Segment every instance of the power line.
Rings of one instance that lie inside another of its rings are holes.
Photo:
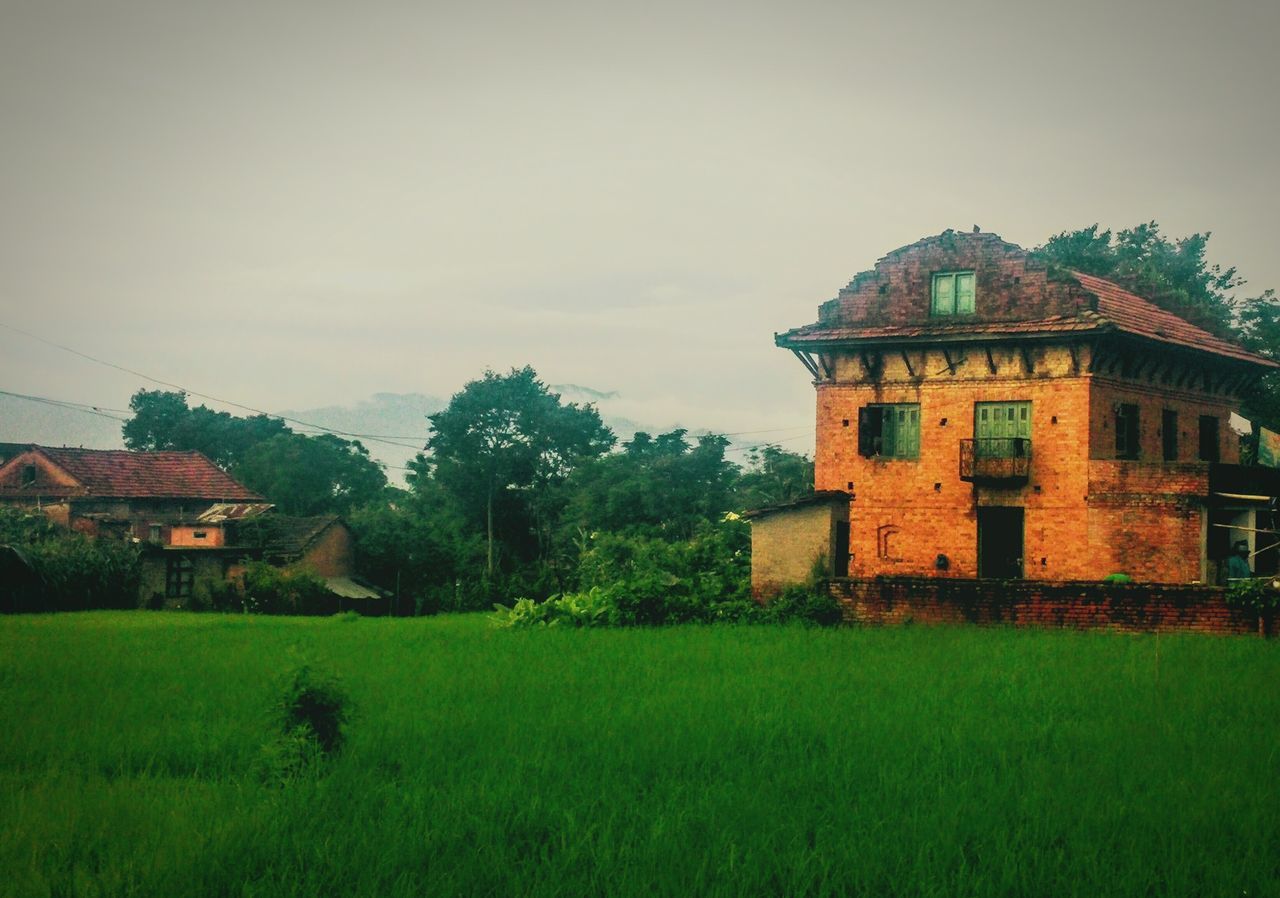
[[[93,362],[193,396],[236,408],[256,414],[285,421],[340,436],[366,439],[390,445],[417,450],[421,447],[380,437],[358,434],[327,427],[287,416],[272,413],[229,400],[196,391],[175,383],[162,380],[143,373],[82,352],[71,347],[48,340],[40,336],[13,326],[0,322],[0,326],[11,331]]]
[[[269,412],[226,399],[197,391],[179,384],[159,379],[138,371],[83,352],[0,321],[0,327],[87,360],[196,397],[290,423],[324,433],[375,442],[421,452],[426,439],[413,435],[382,435],[351,432],[325,426],[284,415]],[[732,432],[717,434],[725,437],[788,432],[803,430],[802,434],[784,439],[732,448],[726,451],[743,451],[807,437],[813,426],[801,426]],[[129,419],[108,415],[103,411],[128,412],[123,409],[110,409],[99,411],[98,407],[85,404],[64,402],[43,397],[32,397],[0,391],[1,394],[59,405],[125,422]],[[413,444],[404,443],[399,440],[419,440]]]
[[[48,405],[69,410],[98,416],[126,423],[129,419],[106,413],[110,411],[124,411],[113,409],[104,409],[96,406],[22,394],[4,390],[0,390],[0,395],[7,396],[14,398]]]

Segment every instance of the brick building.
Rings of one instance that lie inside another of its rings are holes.
[[[793,351],[813,377],[817,395],[816,490],[849,492],[849,575],[855,577],[895,575],[1095,580],[1120,571],[1143,583],[1212,582],[1233,538],[1252,540],[1274,511],[1275,471],[1238,467],[1238,438],[1226,425],[1243,389],[1277,365],[1155,306],[1111,281],[1053,268],[993,234],[946,232],[894,250],[820,307],[817,322],[775,336],[776,345]],[[1274,550],[1254,558],[1259,571],[1275,565]]]
[[[262,559],[280,567],[303,566],[325,579],[333,595],[345,599],[380,599],[383,593],[355,580],[354,542],[347,526],[336,516],[298,518],[268,513],[274,507],[198,452],[101,450],[4,444],[8,458],[0,463],[0,504],[38,509],[56,524],[91,537],[129,540],[142,545],[139,604],[184,607],[202,590],[241,575],[246,561]]]

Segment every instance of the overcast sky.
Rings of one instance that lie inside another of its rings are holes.
[[[0,2],[0,321],[190,388],[270,410],[350,403],[379,391],[450,394],[485,368],[532,364],[547,381],[618,391],[651,421],[733,431],[812,424],[813,393],[801,364],[771,344],[773,332],[814,320],[817,305],[888,250],[946,228],[980,226],[1030,248],[1061,229],[1157,220],[1171,236],[1212,229],[1214,260],[1236,265],[1255,289],[1280,285],[1277,220],[1280,3],[695,3],[86,2]],[[120,407],[143,382],[0,329],[0,389]]]

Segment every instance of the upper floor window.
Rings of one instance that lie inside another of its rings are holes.
[[[1200,416],[1199,421],[1199,457],[1201,461],[1215,462],[1219,461],[1219,419],[1214,416]]]
[[[932,283],[931,314],[938,316],[945,315],[970,314],[975,311],[975,276],[973,271],[959,271],[933,274]]]
[[[35,485],[37,478],[37,467],[33,464],[28,464],[23,466],[21,474],[21,486],[26,487]]]
[[[1008,402],[976,402],[974,408],[974,420],[975,454],[979,457],[1012,458],[1028,455],[1031,435],[1031,403],[1027,401]]]
[[[1140,453],[1139,408],[1136,404],[1125,403],[1117,406],[1115,416],[1115,436],[1116,454],[1118,458],[1127,459],[1137,459]]]
[[[919,404],[875,404],[859,409],[859,452],[862,456],[908,459],[919,458],[920,408]]]
[[[1163,460],[1168,461],[1176,461],[1178,457],[1178,414],[1175,410],[1165,409],[1162,415],[1162,426]]]

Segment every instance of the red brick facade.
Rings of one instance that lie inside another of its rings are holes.
[[[980,521],[986,521],[988,552],[997,538],[1016,542],[1020,577],[1049,581],[1096,580],[1120,571],[1143,583],[1210,582],[1217,571],[1205,554],[1210,462],[1238,462],[1238,442],[1227,423],[1241,387],[1269,365],[1183,322],[1144,336],[1131,321],[1144,319],[1145,301],[1109,284],[1103,305],[1068,272],[1051,272],[1024,251],[992,235],[946,233],[894,251],[820,308],[818,323],[778,336],[777,343],[796,352],[813,373],[817,392],[815,488],[850,491],[850,577],[901,575],[962,578],[993,575],[980,569]],[[1030,403],[1023,473],[1016,477],[961,476],[962,442],[975,439],[976,403]],[[860,410],[880,404],[918,408],[918,450],[906,457],[882,458],[859,440]],[[973,314],[930,315],[933,274],[972,270],[976,287]],[[1212,447],[1202,445],[1201,417],[1217,428]],[[1176,414],[1176,441],[1162,432]],[[1015,521],[995,535],[994,519]],[[1187,344],[1187,335],[1202,334],[1203,345]]]

